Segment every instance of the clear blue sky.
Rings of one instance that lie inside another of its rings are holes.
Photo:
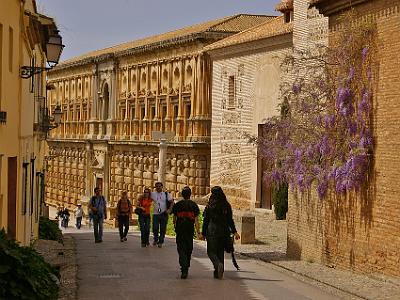
[[[36,0],[39,12],[44,13],[55,18],[65,45],[61,60],[65,60],[93,50],[104,48],[125,42],[173,30],[194,24],[239,13],[258,14],[277,15],[274,9],[279,0],[153,0]]]

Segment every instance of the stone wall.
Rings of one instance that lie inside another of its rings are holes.
[[[349,269],[363,273],[379,273],[395,276],[400,276],[400,206],[399,197],[400,191],[399,176],[400,163],[398,152],[400,142],[399,121],[400,114],[399,93],[398,88],[400,84],[399,73],[400,63],[397,57],[400,50],[400,33],[398,29],[400,25],[400,16],[399,11],[400,1],[376,0],[378,1],[367,1],[355,7],[355,11],[361,16],[370,16],[376,22],[379,44],[379,77],[374,104],[373,126],[375,142],[374,162],[371,168],[371,184],[360,193],[341,197],[332,193],[323,203],[313,194],[302,197],[292,194],[289,200],[288,227],[288,254],[293,257],[318,261],[333,266]],[[330,28],[334,31],[340,23],[339,15],[332,15],[329,22]]]
[[[101,157],[98,150],[94,151],[84,143],[51,143],[49,153],[51,158],[48,162],[46,194],[47,203],[53,206],[63,205],[73,209],[79,200],[85,202],[92,193],[95,183],[94,173],[102,173],[105,181],[106,177],[102,169],[109,169],[110,174],[109,182],[104,182],[103,191],[111,207],[115,206],[122,192],[127,191],[130,198],[134,200],[142,193],[145,186],[153,188],[158,176],[158,148],[156,144],[144,146],[138,145],[108,145],[108,153]],[[210,169],[209,148],[200,149],[191,147],[181,147],[172,145],[168,148],[167,155],[165,188],[172,193],[175,198],[181,197],[179,193],[184,186],[188,185],[192,187],[193,198],[199,198],[209,193],[209,177]]]

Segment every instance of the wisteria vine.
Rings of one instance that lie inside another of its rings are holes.
[[[330,189],[340,193],[359,190],[366,181],[373,150],[372,116],[375,69],[376,64],[374,28],[371,24],[355,24],[349,21],[346,28],[335,35],[335,43],[331,42],[329,47],[315,47],[311,50],[296,51],[284,60],[283,66],[287,75],[294,80],[285,82],[281,87],[282,100],[280,105],[281,115],[267,119],[263,127],[263,135],[253,140],[257,142],[262,158],[270,165],[270,170],[265,173],[267,179],[277,184],[288,183],[290,187],[296,188],[301,192],[305,192],[315,185],[320,199],[324,199]]]

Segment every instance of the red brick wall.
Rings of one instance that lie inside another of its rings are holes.
[[[357,13],[362,16],[369,15],[373,16],[377,26],[379,48],[378,52],[379,60],[379,74],[378,87],[374,101],[374,134],[376,143],[374,161],[372,168],[372,181],[366,193],[344,197],[332,195],[322,202],[314,195],[299,197],[292,194],[289,200],[288,227],[288,255],[292,257],[319,262],[363,273],[379,273],[400,277],[400,135],[400,0],[373,0],[355,7]],[[341,21],[334,15],[330,17],[330,28],[334,28]]]

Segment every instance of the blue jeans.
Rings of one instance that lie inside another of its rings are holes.
[[[129,230],[129,215],[121,215],[119,216],[118,217],[118,223],[119,229],[120,239],[126,238],[127,234]]]
[[[147,245],[149,244],[150,226],[150,215],[139,214],[139,222],[141,234],[141,242],[143,245]]]
[[[93,215],[93,221],[94,233],[95,241],[100,241],[102,240],[103,232],[103,223],[104,219],[103,216],[95,215]]]
[[[76,220],[76,226],[78,230],[79,228],[80,230],[81,226],[82,217],[77,217]]]
[[[168,219],[168,214],[164,213],[160,214],[154,214],[153,217],[153,229],[154,243],[161,244],[163,245],[166,232],[167,225]]]

